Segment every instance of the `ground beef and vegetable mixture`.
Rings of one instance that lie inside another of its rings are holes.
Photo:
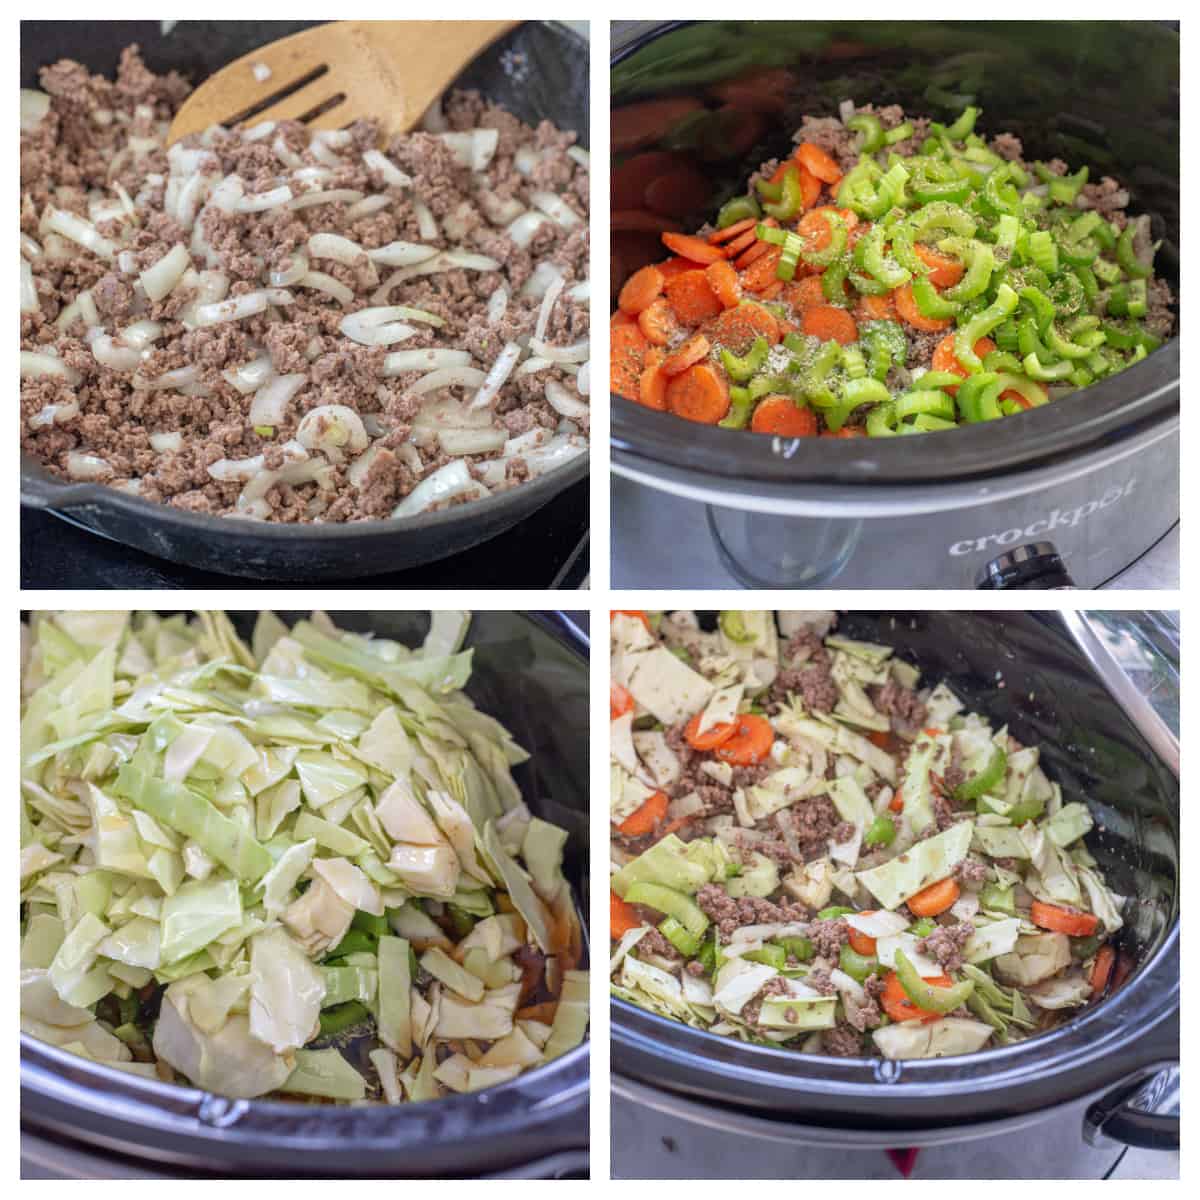
[[[216,127],[167,147],[168,124],[190,87],[179,75],[154,76],[131,46],[113,83],[66,60],[42,70],[42,91],[21,91],[21,446],[52,471],[73,480],[95,480],[189,510],[283,521],[340,521],[408,515],[512,487],[586,452],[588,433],[588,155],[547,121],[533,129],[472,91],[453,94],[426,117],[424,130],[383,141],[373,121],[322,133],[290,120],[234,131]]]
[[[804,118],[791,159],[766,162],[749,180],[747,192],[722,206],[715,225],[692,236],[667,231],[661,238],[674,257],[635,272],[624,284],[612,322],[612,391],[629,399],[697,422],[784,436],[877,436],[936,431],[1019,413],[1119,372],[1157,348],[1173,331],[1172,290],[1155,274],[1149,216],[1128,217],[1129,194],[1113,177],[1091,182],[1086,165],[1072,174],[1063,161],[1027,162],[1019,138],[1005,132],[988,140],[974,131],[980,110],[968,107],[951,126],[906,116],[900,108],[845,105],[840,118]]]
[[[1128,968],[1113,946],[1125,900],[1109,890],[1083,839],[1094,823],[1085,804],[1067,801],[1039,767],[1039,753],[966,708],[945,683],[923,687],[919,671],[886,646],[839,636],[834,612],[722,611],[715,631],[704,630],[694,614],[627,611],[612,614],[611,739],[611,983],[614,996],[712,1033],[821,1055],[923,1058],[971,1053],[1045,1032],[1078,1008],[1102,999]]]

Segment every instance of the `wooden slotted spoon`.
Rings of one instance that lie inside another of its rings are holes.
[[[208,78],[184,103],[171,125],[169,143],[218,123],[227,127],[288,119],[300,119],[311,129],[340,129],[363,117],[379,119],[386,135],[409,131],[468,64],[488,46],[519,24],[513,21],[446,21],[343,21],[316,26],[267,45],[245,55]]]

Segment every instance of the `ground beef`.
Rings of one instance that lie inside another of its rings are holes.
[[[791,695],[799,695],[808,711],[829,712],[836,706],[839,696],[837,687],[831,676],[832,660],[820,637],[812,631],[804,630],[791,637],[785,646],[781,658],[784,665],[770,687],[770,698],[777,704],[783,704]]]
[[[641,953],[656,955],[671,961],[681,960],[682,956],[673,944],[656,928],[652,928],[637,942],[637,950]]]
[[[1130,193],[1113,178],[1105,176],[1097,183],[1084,183],[1080,193],[1080,206],[1100,212],[1107,219],[1123,229],[1127,222],[1125,210],[1130,201]]]
[[[862,984],[866,993],[866,1000],[860,1003],[846,1004],[846,1022],[855,1030],[860,1032],[876,1028],[880,1025],[883,1016],[880,1006],[880,998],[885,988],[885,980],[873,972]]]
[[[730,896],[723,887],[717,884],[705,884],[697,893],[695,899],[701,909],[717,927],[723,937],[728,938],[738,928],[749,925],[795,922],[806,920],[809,911],[802,905],[784,900],[777,904],[765,899],[754,897],[735,898]]]
[[[919,940],[917,944],[918,952],[934,958],[939,962],[946,972],[955,972],[960,970],[963,964],[962,951],[966,942],[974,932],[974,926],[969,922],[958,922],[951,925],[939,925],[926,937]]]
[[[585,221],[573,231],[547,221],[528,248],[519,248],[477,205],[477,180],[441,138],[421,131],[393,138],[383,153],[414,182],[396,190],[361,155],[381,142],[377,122],[356,121],[333,166],[314,155],[310,131],[297,121],[280,121],[273,140],[249,142],[234,130],[184,138],[181,149],[196,160],[182,179],[216,183],[235,173],[252,196],[294,181],[295,164],[330,171],[316,187],[388,197],[386,208],[353,216],[350,202],[227,214],[199,195],[197,218],[166,215],[166,178],[179,168],[161,142],[189,87],[179,75],[154,75],[133,46],[123,53],[115,82],[64,59],[40,74],[51,108],[36,129],[21,133],[22,231],[40,245],[49,238],[42,222],[51,206],[89,219],[90,191],[111,202],[118,183],[137,206],[137,223],[118,217],[98,220],[97,230],[117,246],[107,259],[63,240],[64,253],[38,253],[28,260],[40,308],[21,318],[21,350],[55,354],[80,375],[77,382],[36,375],[21,381],[22,449],[55,474],[66,475],[71,452],[83,451],[104,460],[105,481],[190,511],[219,514],[236,512],[242,481],[220,482],[208,472],[215,462],[263,456],[271,471],[285,465],[279,447],[294,438],[303,415],[319,405],[344,405],[360,416],[375,442],[369,467],[351,480],[351,460],[312,453],[322,480],[271,486],[254,515],[275,521],[350,521],[388,516],[421,480],[449,461],[437,433],[461,420],[459,405],[469,394],[456,385],[421,395],[410,390],[425,369],[384,377],[384,361],[392,350],[466,349],[473,367],[486,373],[506,342],[526,342],[538,318],[540,300],[520,294],[539,260],[555,265],[569,285],[588,278],[587,171],[567,153],[575,138],[543,121],[535,130],[473,93],[450,94],[445,103],[454,129],[496,128],[499,140],[483,186],[495,196],[531,208],[533,191],[551,189]],[[348,303],[312,288],[289,284],[293,302],[231,322],[195,327],[195,290],[181,285],[160,301],[148,301],[137,277],[179,244],[192,250],[195,232],[211,247],[215,263],[194,259],[195,269],[217,265],[231,281],[228,299],[257,291],[318,233],[336,233],[371,251],[394,241],[428,242],[440,250],[458,242],[498,260],[499,269],[443,271],[381,287],[396,271],[362,256],[349,265],[318,257],[311,265],[351,291]],[[507,438],[542,430],[547,440],[562,422],[543,394],[551,378],[575,394],[575,377],[557,366],[508,378],[485,415]],[[96,361],[82,319],[60,329],[56,317],[84,290],[90,290],[106,334],[114,336],[133,323],[152,319],[162,328],[135,368],[115,370]],[[253,398],[234,387],[227,374],[264,354],[278,374],[301,375],[304,383],[266,433],[249,417]],[[414,319],[410,335],[393,347],[363,347],[341,332],[346,314],[379,304],[403,305],[433,314],[440,326]],[[495,451],[465,456],[470,473],[494,491],[521,485],[541,469],[529,451],[492,465]],[[588,306],[565,291],[553,307],[544,337],[554,345],[588,337]],[[543,156],[533,180],[516,170],[515,155],[524,146]],[[506,312],[493,327],[485,317],[488,300],[501,285],[509,296]],[[414,197],[426,204],[440,227],[437,238],[422,236]],[[182,450],[157,453],[148,439],[159,432],[182,435]],[[167,371],[198,367],[194,381],[154,388]],[[79,411],[45,423],[46,406],[69,403]],[[584,447],[589,420],[577,417],[576,446]],[[131,136],[160,142],[134,150]]]
[[[1175,322],[1174,308],[1175,300],[1169,284],[1164,279],[1154,278],[1149,281],[1147,298],[1148,303],[1146,316],[1143,321],[1144,328],[1154,336],[1163,339],[1169,338],[1174,332]]]
[[[959,810],[952,798],[941,791],[935,786],[932,790],[932,801],[935,818],[935,825],[930,827],[925,836],[932,836],[947,829],[970,814]]]
[[[830,970],[825,967],[816,967],[808,972],[803,979],[804,984],[825,996],[836,995],[837,989],[831,978]]]
[[[958,863],[953,873],[955,880],[969,887],[977,887],[987,881],[989,869],[982,861],[968,857]]]
[[[822,1034],[822,1047],[827,1055],[839,1057],[860,1057],[863,1053],[863,1039],[861,1033],[845,1022],[840,1022],[832,1029],[824,1030]]]
[[[961,750],[957,742],[952,740],[948,765],[943,775],[943,785],[946,792],[952,794],[965,782],[966,773],[962,765],[962,757]]]
[[[916,736],[924,725],[926,718],[926,707],[913,689],[904,686],[892,677],[883,687],[873,686],[868,691],[877,710],[888,716],[893,732],[910,739]]]
[[[817,919],[810,922],[807,931],[808,938],[812,941],[817,956],[832,961],[836,961],[840,953],[841,946],[848,942],[850,930],[844,919],[836,918],[833,919]]]
[[[788,810],[794,831],[799,842],[802,860],[808,861],[825,853],[828,843],[844,841],[850,836],[847,825],[841,818],[828,795],[823,794],[799,801]]]

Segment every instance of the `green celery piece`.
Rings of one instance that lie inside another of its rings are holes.
[[[637,882],[630,886],[625,895],[626,902],[646,905],[674,918],[696,937],[702,937],[708,927],[708,918],[692,898],[685,893],[653,882]]]
[[[206,799],[182,784],[175,784],[149,776],[130,763],[121,768],[116,785],[117,792],[161,822],[195,840],[204,851],[244,882],[255,883],[273,866],[271,855],[251,834],[221,812]]]
[[[975,984],[971,979],[946,987],[931,985],[923,979],[903,951],[897,950],[895,954],[894,965],[898,979],[910,1001],[924,1011],[945,1014],[965,1003],[975,989]]]

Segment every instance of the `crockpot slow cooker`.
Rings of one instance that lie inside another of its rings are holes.
[[[552,1062],[485,1091],[420,1104],[349,1106],[262,1100],[235,1100],[116,1071],[21,1035],[22,1176],[26,1178],[283,1177],[470,1177],[574,1178],[587,1176],[589,1049],[587,1042]],[[467,690],[482,710],[496,714],[533,757],[514,774],[532,811],[569,831],[564,868],[585,925],[588,912],[588,641],[586,616],[556,613],[475,612],[466,643],[475,649],[474,668]],[[420,643],[429,624],[424,612],[331,613],[339,627]],[[255,614],[232,614],[242,634],[249,634]],[[280,613],[290,623],[306,614]]]
[[[930,680],[944,679],[969,707],[1008,725],[1017,739],[1040,747],[1042,765],[1068,799],[1087,803],[1097,821],[1086,841],[1113,889],[1128,898],[1117,949],[1129,972],[1115,993],[1044,1035],[963,1057],[906,1061],[809,1055],[737,1042],[668,1020],[620,1000],[611,1001],[614,1175],[623,1176],[623,1154],[644,1175],[648,1161],[665,1175],[695,1177],[697,1168],[672,1156],[675,1148],[723,1138],[746,1147],[723,1164],[732,1174],[767,1173],[784,1161],[784,1174],[809,1178],[895,1175],[884,1149],[937,1148],[915,1166],[926,1177],[1099,1177],[1122,1144],[1178,1150],[1179,880],[1178,687],[1178,640],[1175,625],[1153,613],[852,613],[842,617],[839,633],[893,645]],[[669,1143],[653,1153],[643,1142],[651,1128]]]
[[[1179,342],[1174,339],[1127,371],[1033,412],[937,435],[891,440],[782,439],[697,425],[612,397],[612,470],[625,479],[707,507],[707,522],[725,567],[748,586],[971,587],[996,555],[1031,542],[1052,542],[1078,586],[1095,588],[1138,558],[1179,520]],[[656,139],[614,139],[614,170],[627,155],[661,148],[692,164],[712,189],[704,205],[670,214],[686,229],[710,219],[761,162],[789,151],[800,114],[836,115],[841,101],[902,104],[910,115],[950,116],[968,103],[982,107],[981,129],[1020,135],[1028,158],[1058,157],[1117,178],[1131,191],[1131,211],[1149,213],[1160,246],[1155,268],[1175,289],[1179,281],[1179,31],[1161,22],[807,21],[797,22],[615,22],[612,32],[612,107],[682,97],[677,120],[663,119]],[[613,288],[638,266],[665,256],[656,235],[618,230],[613,236]],[[788,71],[775,106],[744,97],[729,82],[757,69]],[[643,560],[638,586],[673,586],[677,578],[665,560],[648,578]]]

